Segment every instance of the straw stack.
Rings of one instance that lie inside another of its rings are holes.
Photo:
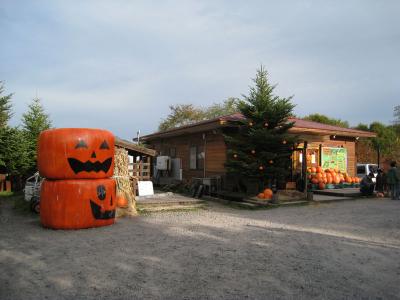
[[[115,179],[117,188],[117,195],[123,196],[127,200],[128,204],[127,208],[117,208],[117,217],[121,217],[127,215],[137,215],[135,195],[133,188],[133,184],[136,184],[135,179],[130,177],[128,168],[129,162],[128,151],[122,148],[115,148],[115,157],[114,174],[113,178]]]

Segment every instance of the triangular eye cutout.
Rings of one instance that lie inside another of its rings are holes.
[[[108,143],[104,140],[100,146],[100,149],[109,149],[109,147]]]
[[[88,148],[87,144],[82,140],[79,140],[79,141],[75,147],[75,149],[82,148]]]

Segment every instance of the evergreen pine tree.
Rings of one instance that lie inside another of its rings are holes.
[[[44,109],[39,99],[36,97],[28,107],[28,111],[22,115],[22,128],[27,144],[28,142],[29,164],[31,173],[35,171],[36,163],[36,153],[38,138],[40,133],[44,130],[51,128],[51,122],[48,114],[46,114]]]
[[[2,95],[4,91],[4,86],[2,82],[0,80],[0,128],[2,128],[6,127],[8,122],[12,116],[12,106],[10,101],[13,94],[3,95]]]
[[[286,98],[281,98],[273,94],[275,86],[268,83],[268,72],[261,66],[256,75],[254,80],[255,86],[250,88],[249,95],[239,102],[239,109],[245,119],[236,123],[237,127],[226,130],[224,134],[228,150],[226,166],[228,173],[245,178],[259,179],[260,189],[275,182],[284,182],[287,176],[290,172],[291,162],[291,157],[296,137],[287,132],[295,124],[287,121],[292,114],[295,105],[291,103],[292,97]]]

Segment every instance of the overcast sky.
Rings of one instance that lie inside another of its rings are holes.
[[[144,133],[155,131],[160,120],[168,114],[170,104],[183,103],[206,105],[246,94],[258,67],[263,63],[270,75],[270,81],[277,84],[276,93],[281,96],[294,95],[295,113],[300,116],[316,112],[350,121],[351,125],[378,120],[388,124],[392,119],[393,107],[400,104],[400,0],[323,1],[110,1],[36,1],[0,0],[0,80],[4,80],[6,92],[15,93],[13,100],[15,115],[11,124],[19,124],[21,115],[37,92],[56,127],[96,127],[110,129],[117,135],[126,138],[134,137],[138,128]]]

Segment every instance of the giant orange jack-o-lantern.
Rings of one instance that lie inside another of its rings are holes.
[[[40,218],[43,226],[56,229],[77,229],[104,226],[113,224],[115,220],[116,198],[116,184],[114,179],[90,179],[86,180],[82,179],[77,180],[73,179],[69,180],[46,180],[42,182],[41,191],[41,197]]]
[[[60,129],[53,129],[44,131],[40,134],[38,146],[38,166],[41,176],[53,179],[77,179],[105,178],[113,176],[114,162],[114,137],[112,133],[106,130],[97,129],[75,128],[62,128]]]

